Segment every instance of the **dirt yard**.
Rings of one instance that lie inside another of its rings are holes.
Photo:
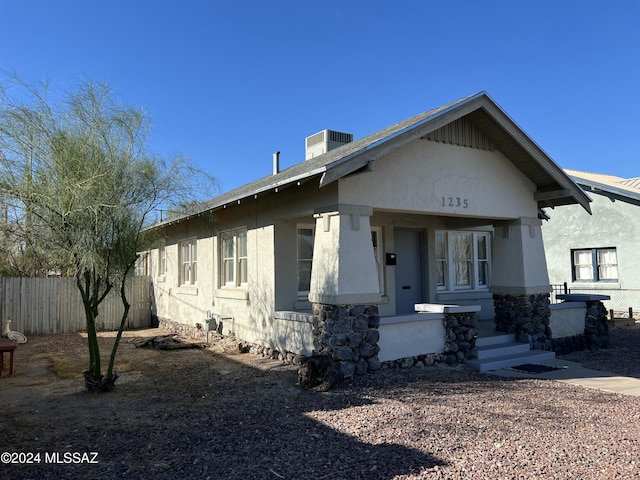
[[[459,368],[433,367],[380,373],[361,377],[339,389],[319,394],[296,386],[296,368],[275,361],[235,352],[233,342],[215,341],[205,348],[165,351],[134,347],[134,341],[165,333],[155,330],[125,332],[117,360],[117,391],[99,395],[85,393],[81,372],[87,368],[87,340],[82,334],[32,337],[16,351],[16,375],[0,377],[0,479],[245,479],[548,479],[624,479],[640,477],[640,398],[601,392],[551,381],[506,379]],[[574,355],[590,367],[624,365],[624,374],[640,376],[640,325],[612,330],[612,344],[620,346],[621,353],[605,350]],[[102,334],[101,341],[105,363],[114,335]]]

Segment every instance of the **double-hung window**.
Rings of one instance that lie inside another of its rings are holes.
[[[221,284],[226,287],[240,287],[247,286],[248,282],[247,231],[244,229],[227,232],[221,234]]]
[[[194,285],[197,281],[197,239],[193,238],[191,239],[184,240],[179,243],[180,279],[180,285]]]
[[[166,250],[166,246],[163,244],[158,247],[158,269],[157,276],[161,277],[165,276],[167,271]]]
[[[438,290],[444,291],[475,290],[487,289],[489,285],[490,269],[490,234],[486,232],[438,231],[435,236],[435,265]]]
[[[297,284],[298,296],[303,296],[309,293],[310,287],[312,263],[313,259],[314,233],[314,228],[311,226],[298,226],[297,231]]]
[[[616,247],[603,248],[579,249],[572,250],[572,260],[573,280],[581,282],[618,282],[618,264]]]

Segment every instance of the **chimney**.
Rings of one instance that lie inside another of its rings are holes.
[[[273,175],[276,175],[280,170],[279,159],[280,161],[280,151],[276,151],[278,152],[273,153]]]

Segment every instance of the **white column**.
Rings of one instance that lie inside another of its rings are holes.
[[[537,218],[522,218],[512,221],[500,222],[495,225],[495,231],[493,243],[491,292],[499,294],[525,295],[551,292],[541,230],[542,221]]]
[[[309,299],[312,303],[340,305],[355,304],[375,304],[380,302],[380,290],[376,265],[371,237],[370,218],[373,212],[373,208],[353,205],[340,205],[315,214],[316,224],[312,272]]]

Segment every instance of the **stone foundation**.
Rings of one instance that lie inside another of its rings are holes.
[[[552,349],[555,353],[559,355],[566,354],[577,351],[581,351],[586,349],[586,341],[585,336],[581,334],[582,335],[577,335],[568,337],[554,338],[552,340]]]
[[[542,293],[530,295],[505,295],[493,294],[496,326],[497,331],[516,334],[516,339],[521,342],[528,342],[534,350],[552,350],[552,333],[549,327],[549,319],[551,315],[549,293]]]
[[[609,348],[609,327],[607,322],[608,318],[608,313],[602,302],[596,301],[586,301],[587,306],[585,322],[585,338],[586,348],[591,350],[601,348]]]
[[[188,338],[206,339],[207,333],[204,324],[189,325],[162,318],[158,318],[158,326],[159,328],[168,330],[175,333],[180,336]]]
[[[400,369],[430,366],[441,362],[448,365],[463,364],[469,359],[478,358],[475,343],[477,336],[477,318],[475,312],[463,313],[447,313],[444,318],[445,328],[445,351],[441,353],[430,353],[381,363],[378,358],[379,348],[378,344],[380,319],[377,306],[353,305],[339,305],[314,304],[314,355],[328,355],[337,364],[344,379],[383,369]],[[281,352],[273,348],[244,341],[239,339],[236,343],[239,352],[248,353],[265,358],[278,360],[284,363],[300,366],[304,363],[306,357],[290,352]],[[204,328],[159,318],[159,327],[169,330],[185,337],[206,339],[206,332]],[[223,337],[213,331],[208,334]]]
[[[444,361],[449,365],[465,363],[468,360],[477,358],[477,350],[475,346],[477,335],[477,316],[473,311],[468,313],[446,313],[444,321],[445,323],[445,344]]]
[[[333,361],[339,364],[343,378],[349,378],[355,375],[363,375],[370,371],[380,370],[381,366],[378,355],[380,349],[378,345],[379,335],[378,329],[380,321],[377,305],[332,305],[314,303],[313,308],[314,355],[329,355]]]
[[[256,344],[238,339],[235,343],[238,352],[243,353],[249,353],[264,358],[278,360],[284,363],[300,366],[303,356],[290,352],[282,352],[270,347]],[[188,325],[165,319],[159,318],[158,325],[159,327],[175,333],[183,337],[199,339],[206,341],[207,333],[204,327],[199,328],[196,326]],[[233,336],[225,336],[211,330],[208,335],[211,337],[223,338],[226,340],[234,340]]]

